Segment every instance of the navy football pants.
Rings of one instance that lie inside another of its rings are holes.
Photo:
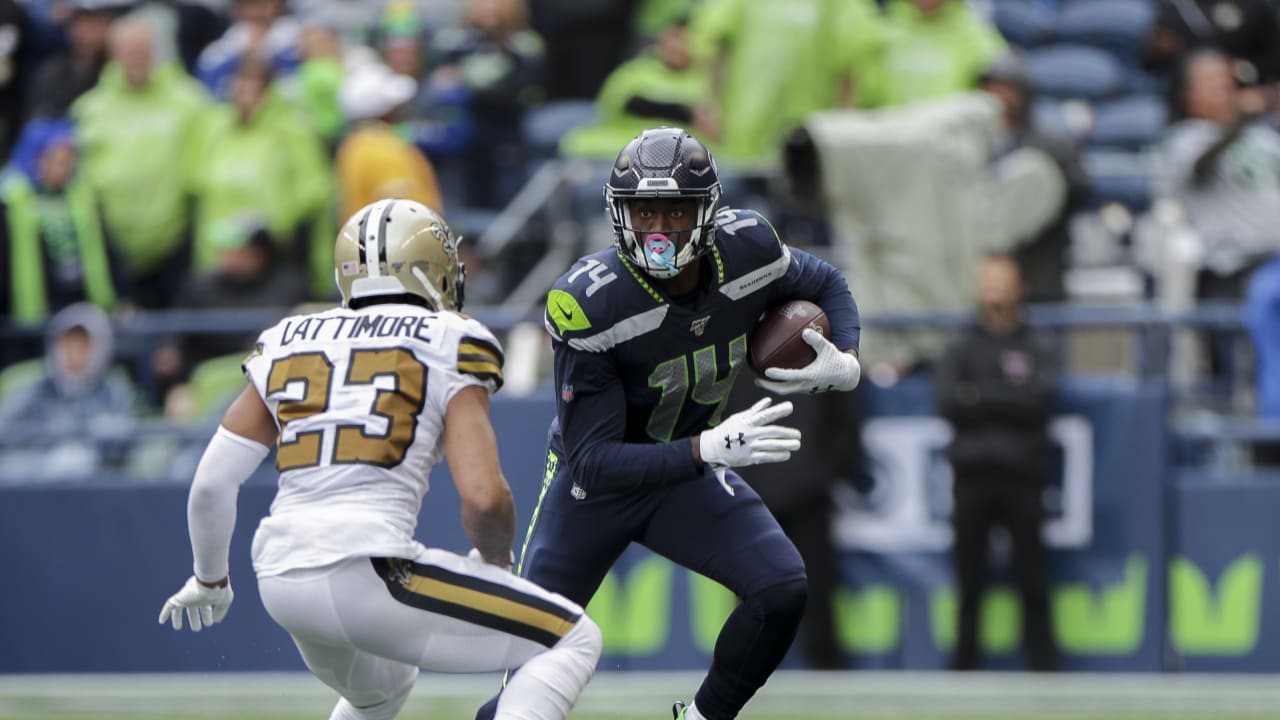
[[[722,584],[739,597],[751,596],[770,586],[805,578],[803,560],[758,496],[735,472],[728,471],[725,478],[735,493],[731,496],[709,470],[699,480],[674,484],[646,492],[573,498],[571,473],[556,452],[548,455],[549,484],[545,487],[520,562],[520,573],[543,587],[586,606],[610,568],[630,543],[635,541],[682,566]]]
[[[560,455],[551,450],[542,493],[521,558],[520,573],[544,588],[586,606],[610,568],[630,543],[637,542],[680,565],[715,580],[744,601],[729,617],[717,640],[712,666],[694,701],[709,719],[733,718],[776,667],[791,644],[802,614],[807,592],[804,567],[799,554],[757,494],[735,473],[728,471],[725,479],[734,492],[730,494],[710,470],[700,479],[636,493],[574,497],[572,478]],[[494,700],[478,711],[477,720],[493,718]]]

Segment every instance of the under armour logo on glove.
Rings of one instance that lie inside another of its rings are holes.
[[[791,452],[800,449],[801,432],[793,428],[770,424],[792,413],[791,403],[783,403],[770,407],[772,399],[764,398],[749,409],[729,416],[716,428],[703,431],[698,439],[700,456],[705,464],[717,467],[733,467],[783,461],[789,458]],[[717,435],[721,442],[716,441]]]

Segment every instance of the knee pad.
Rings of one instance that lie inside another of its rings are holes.
[[[769,587],[744,599],[743,604],[770,623],[798,625],[806,607],[808,596],[808,585],[806,579],[797,579]]]

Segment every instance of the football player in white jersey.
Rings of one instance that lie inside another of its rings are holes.
[[[497,340],[481,323],[457,313],[463,300],[464,269],[457,256],[457,240],[438,213],[409,200],[381,200],[359,210],[339,232],[335,249],[336,280],[344,299],[340,308],[288,318],[263,333],[244,369],[250,383],[229,408],[197,467],[187,506],[195,572],[165,604],[158,620],[181,630],[184,610],[193,631],[223,620],[233,599],[227,564],[238,490],[278,441],[279,491],[253,539],[252,555],[262,600],[271,617],[291,634],[309,670],[341,695],[330,720],[389,720],[400,712],[421,668],[445,672],[476,672],[523,666],[510,680],[496,714],[499,719],[544,720],[564,718],[592,675],[601,651],[600,631],[579,606],[511,573],[515,510],[509,487],[502,474],[489,415],[489,397],[502,383],[502,354]],[[444,455],[461,498],[463,527],[474,548],[467,557],[420,545],[413,536],[431,467]]]

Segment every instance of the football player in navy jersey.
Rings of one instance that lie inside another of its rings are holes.
[[[672,711],[679,720],[733,719],[774,670],[791,645],[806,602],[807,588],[803,561],[757,495],[731,468],[786,460],[801,444],[800,431],[774,423],[790,414],[792,405],[763,399],[747,410],[722,418],[731,386],[747,359],[749,335],[764,311],[786,299],[801,298],[820,304],[831,322],[830,338],[806,329],[804,336],[818,357],[804,369],[772,369],[756,383],[775,394],[852,390],[860,378],[858,311],[843,275],[833,266],[783,243],[766,219],[754,211],[721,208],[717,167],[706,147],[683,129],[664,127],[644,131],[621,149],[604,189],[616,246],[581,258],[555,284],[547,299],[545,324],[553,339],[557,413],[551,424],[544,488],[522,552],[522,575],[585,606],[619,556],[633,542],[724,585],[742,599],[719,633],[710,669],[690,705],[678,701]],[[492,702],[477,713],[480,720],[490,717]]]

